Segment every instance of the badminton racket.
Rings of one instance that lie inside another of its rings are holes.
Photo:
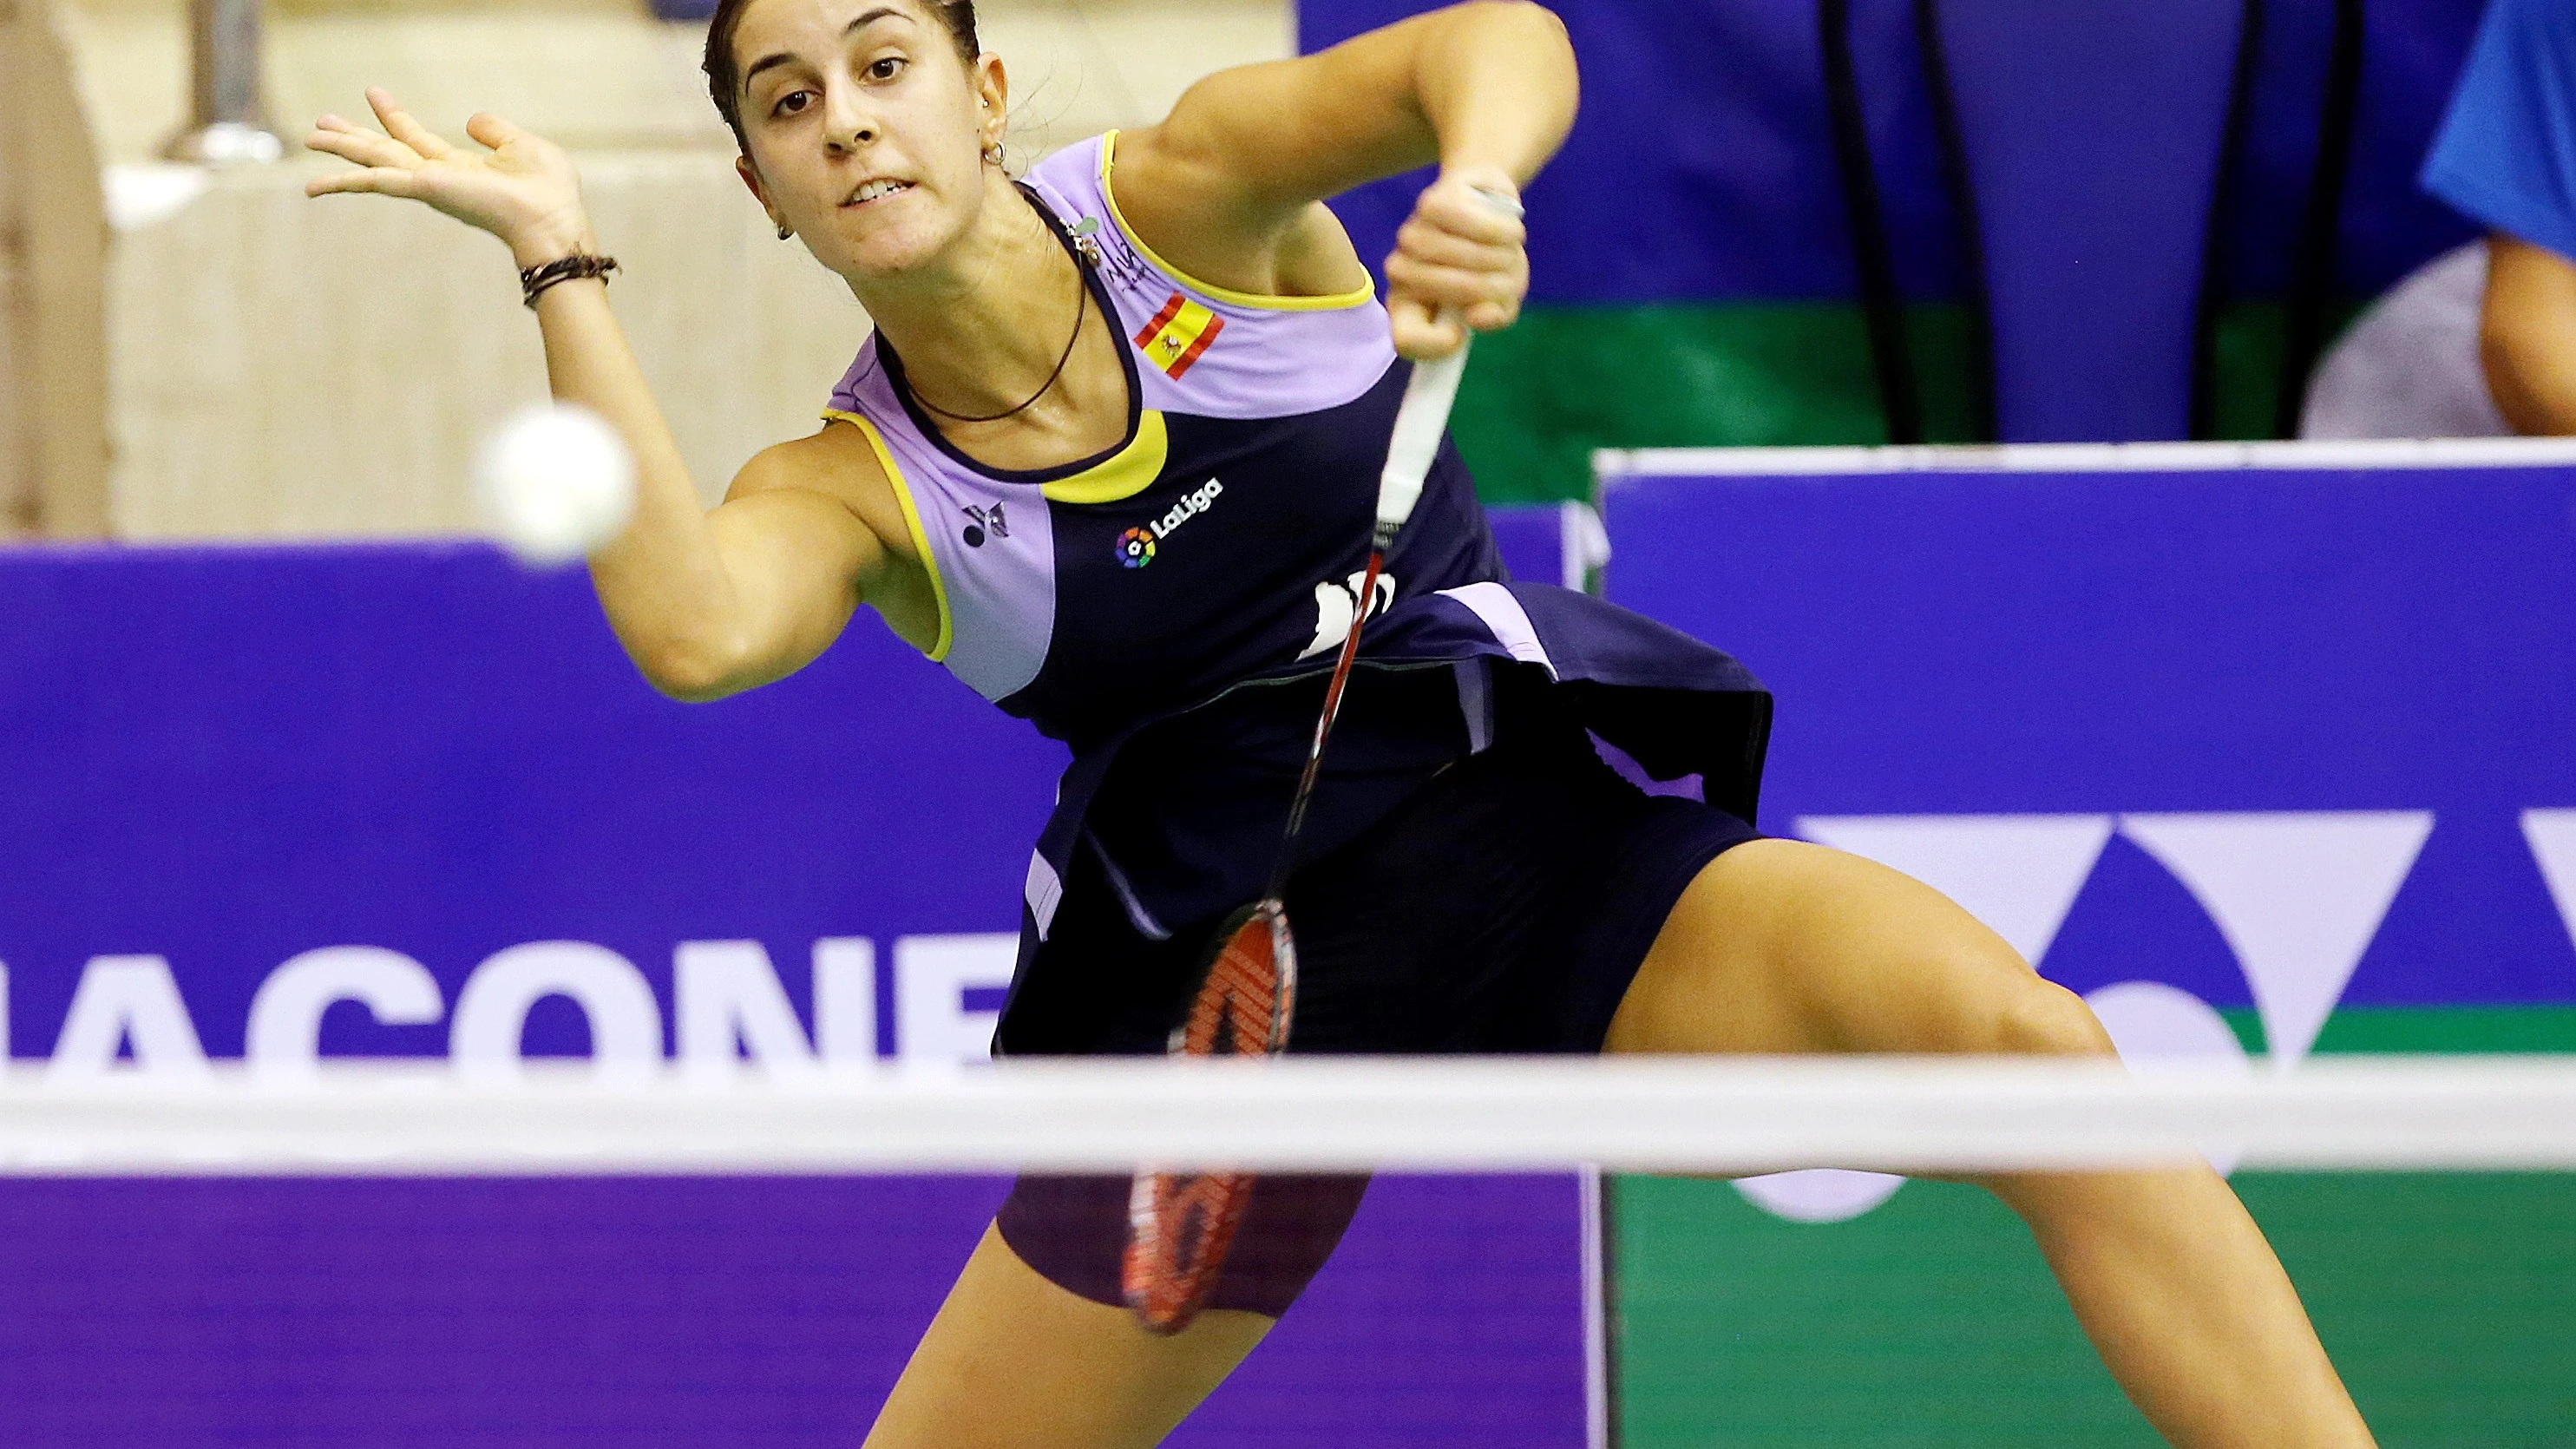
[[[1469,349],[1463,341],[1456,353],[1415,366],[1397,414],[1378,494],[1371,545],[1352,620],[1330,677],[1275,862],[1262,898],[1232,915],[1219,930],[1185,1014],[1171,1036],[1167,1051],[1176,1057],[1265,1056],[1285,1050],[1293,1014],[1297,975],[1296,947],[1283,898],[1298,839],[1392,541],[1412,513],[1447,423]],[[1179,1173],[1148,1170],[1135,1176],[1130,1199],[1130,1235],[1122,1265],[1123,1293],[1141,1324],[1156,1334],[1175,1334],[1191,1322],[1212,1292],[1255,1185],[1251,1174],[1219,1172]]]

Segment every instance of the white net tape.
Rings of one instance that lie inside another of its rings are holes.
[[[1596,1165],[1614,1170],[1738,1175],[1814,1166],[1927,1172],[2152,1165],[2212,1154],[2271,1169],[2576,1169],[2576,1056],[2314,1060],[2280,1075],[1999,1058],[1311,1059],[1263,1063],[1025,1062],[935,1073],[893,1068],[720,1078],[531,1070],[508,1077],[457,1076],[444,1069],[342,1066],[290,1077],[242,1071],[0,1076],[0,1173],[19,1175],[713,1174],[1128,1170],[1137,1164],[1279,1170],[1521,1171]]]

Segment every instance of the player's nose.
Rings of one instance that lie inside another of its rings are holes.
[[[853,153],[873,142],[880,133],[879,119],[867,103],[863,89],[853,84],[837,83],[826,86],[824,132],[827,145],[838,152]]]

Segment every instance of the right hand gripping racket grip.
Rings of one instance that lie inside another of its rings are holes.
[[[1454,354],[1415,366],[1397,415],[1378,497],[1376,538],[1381,549],[1388,545],[1414,509],[1447,424],[1474,335],[1470,331]],[[1515,197],[1480,187],[1477,194],[1498,212],[1518,219],[1524,211]]]

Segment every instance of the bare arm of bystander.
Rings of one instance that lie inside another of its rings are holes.
[[[2481,352],[2490,391],[2498,408],[2518,432],[2531,435],[2576,435],[2576,261],[2500,232],[2489,237],[2490,269],[2481,327]]]

